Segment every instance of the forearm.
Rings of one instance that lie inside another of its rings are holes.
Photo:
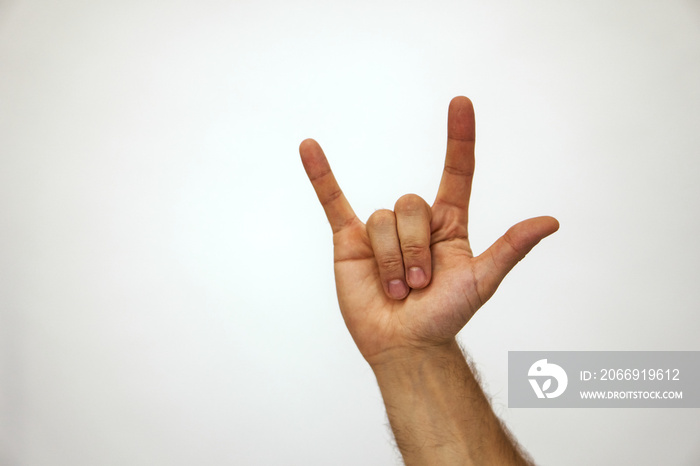
[[[377,378],[397,444],[403,456],[406,465],[530,465],[524,458],[495,415],[456,342],[452,341],[448,345],[419,350],[396,350],[383,354],[381,360],[372,361],[371,366]]]

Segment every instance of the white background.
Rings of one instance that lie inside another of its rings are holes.
[[[361,219],[410,191],[433,201],[444,156],[447,104],[455,94],[471,96],[477,113],[477,174],[472,202],[471,235],[479,253],[516,221],[545,213],[559,218],[562,228],[513,270],[494,297],[461,332],[499,415],[540,465],[700,465],[700,417],[697,409],[508,410],[507,405],[507,350],[698,350],[700,199],[700,3],[696,0],[640,1],[357,1],[62,1],[0,0],[0,464],[10,466],[77,465],[384,465],[397,463],[376,381],[347,334],[337,307],[332,275],[330,230],[300,164],[296,147],[306,136],[321,142],[341,184]]]

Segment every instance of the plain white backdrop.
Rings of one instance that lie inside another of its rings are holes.
[[[474,100],[477,118],[477,167],[470,226],[474,252],[481,252],[515,222],[536,215],[554,215],[562,229],[535,248],[459,335],[476,363],[496,411],[541,465],[700,465],[700,412],[696,409],[507,409],[507,350],[698,350],[700,233],[700,4],[697,0],[641,1],[360,1],[356,2],[217,0],[62,1],[0,0],[0,464],[9,466],[104,465],[382,465],[398,463],[374,377],[346,332],[335,301],[330,230],[298,158],[297,145],[308,136],[320,141],[347,196],[362,219],[411,191],[433,202],[443,162],[448,100],[463,93]]]

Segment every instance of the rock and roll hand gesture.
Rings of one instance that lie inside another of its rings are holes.
[[[516,224],[479,256],[474,256],[470,247],[468,233],[468,209],[474,169],[475,120],[472,102],[467,97],[456,97],[450,103],[448,115],[448,139],[444,169],[436,198],[432,206],[416,194],[407,194],[398,199],[393,210],[378,210],[371,215],[366,224],[359,220],[335,179],[325,155],[316,140],[308,139],[300,144],[300,153],[303,164],[333,231],[335,279],[340,308],[347,326],[362,355],[372,365],[381,363],[387,354],[403,350],[415,350],[448,344],[485,302],[492,296],[507,273],[542,239],[558,230],[558,223],[553,217],[537,217]]]

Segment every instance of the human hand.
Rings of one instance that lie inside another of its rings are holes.
[[[310,138],[300,144],[302,162],[333,230],[335,280],[341,313],[358,348],[370,365],[380,364],[387,354],[400,350],[424,349],[449,344],[474,314],[494,293],[505,276],[540,240],[556,231],[559,225],[553,217],[537,217],[516,224],[482,254],[474,257],[468,241],[468,208],[474,167],[475,121],[472,103],[467,97],[456,97],[451,101],[448,114],[448,138],[445,166],[436,198],[431,207],[418,195],[408,194],[398,200],[393,210],[380,210],[371,215],[366,224],[359,220],[338,185],[321,147]]]

